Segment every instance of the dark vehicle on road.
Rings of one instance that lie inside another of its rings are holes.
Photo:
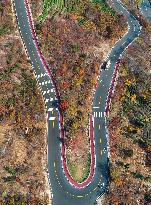
[[[106,69],[107,61],[104,61],[101,67],[101,69],[105,69],[104,70]]]
[[[117,59],[116,64],[119,64],[121,61],[121,59]]]
[[[59,108],[59,100],[55,99],[57,100],[53,100],[52,103],[52,107]]]

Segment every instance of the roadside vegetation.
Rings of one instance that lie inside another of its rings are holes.
[[[150,170],[151,164],[151,142],[150,138],[151,106],[151,92],[150,87],[151,77],[150,73],[151,69],[150,59],[151,53],[150,44],[151,46],[149,27],[143,29],[141,36],[130,46],[123,56],[122,63],[119,70],[120,73],[117,86],[115,90],[115,94],[113,95],[112,100],[109,122],[111,161],[111,183],[106,196],[104,204],[106,205],[115,204],[126,204],[130,205],[137,204],[151,205],[151,194],[150,190],[151,176]]]
[[[72,13],[82,12],[85,6],[85,2],[89,2],[91,1],[85,0],[87,1],[77,0],[73,1],[69,0],[61,0],[57,1],[51,0],[44,0],[43,3],[43,10],[41,14],[39,15],[38,19],[41,23],[42,22],[49,16],[49,18],[52,18],[59,14],[63,13],[66,15],[68,15]],[[114,16],[116,14],[114,10],[109,7],[105,0],[92,0],[91,3],[97,6],[98,8],[99,9],[104,12]]]

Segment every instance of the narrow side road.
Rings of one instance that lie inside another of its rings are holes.
[[[145,18],[149,21],[151,21],[151,1],[149,0],[142,0],[141,7],[140,5],[140,10]]]

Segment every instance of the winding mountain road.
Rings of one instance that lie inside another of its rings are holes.
[[[108,62],[107,69],[101,71],[101,75],[98,79],[99,84],[97,88],[94,92],[92,107],[92,113],[89,114],[90,120],[90,134],[91,170],[90,174],[87,180],[80,184],[76,183],[71,177],[68,172],[66,165],[65,150],[65,146],[63,142],[64,137],[63,124],[63,119],[61,113],[54,104],[58,100],[59,94],[49,68],[39,48],[38,43],[34,29],[34,27],[30,10],[27,0],[13,0],[14,10],[17,17],[17,20],[21,36],[31,63],[45,102],[47,112],[48,132],[48,169],[51,185],[53,197],[53,205],[93,205],[96,199],[104,193],[109,181],[109,155],[108,142],[107,119],[110,101],[110,96],[114,89],[114,84],[116,80],[118,69],[117,61],[123,52],[135,38],[137,38],[141,30],[141,27],[139,23],[133,15],[129,13],[119,0],[112,1],[116,10],[127,18],[129,29],[122,39],[118,41],[111,51],[106,60]]]

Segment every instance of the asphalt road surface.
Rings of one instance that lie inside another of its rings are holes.
[[[151,1],[149,0],[142,0],[142,2],[140,8],[141,11],[145,18],[149,20],[150,22],[151,20]]]
[[[141,27],[139,23],[123,6],[120,1],[114,0],[113,3],[116,10],[126,16],[129,26],[129,30],[127,34],[125,34],[123,38],[117,42],[106,60],[108,63],[107,69],[101,71],[101,76],[98,80],[99,84],[94,94],[92,105],[93,127],[95,151],[94,156],[95,160],[94,167],[94,175],[88,184],[83,188],[75,188],[68,180],[64,173],[62,163],[61,149],[62,143],[60,139],[60,121],[59,112],[56,103],[58,96],[57,90],[55,86],[55,82],[50,78],[51,73],[48,71],[48,67],[38,47],[32,27],[32,18],[30,18],[30,12],[28,8],[27,0],[14,0],[14,11],[16,14],[20,33],[30,59],[32,67],[44,98],[47,112],[48,126],[48,169],[51,185],[53,197],[53,205],[93,205],[96,199],[104,193],[110,179],[109,176],[109,153],[108,144],[107,121],[107,113],[109,94],[109,89],[112,91],[110,88],[113,84],[116,68],[116,63],[123,52],[139,34],[141,30]]]

